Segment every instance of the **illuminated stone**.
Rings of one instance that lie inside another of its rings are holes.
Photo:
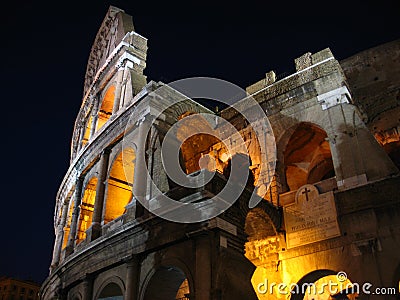
[[[162,107],[150,107],[150,95],[166,86],[161,83],[147,82],[143,72],[146,65],[147,40],[135,32],[131,18],[120,9],[111,6],[96,37],[90,54],[85,78],[83,102],[75,123],[71,151],[71,163],[57,195],[55,214],[55,241],[50,273],[41,290],[41,299],[99,299],[111,297],[118,299],[287,299],[293,284],[314,283],[318,286],[335,279],[339,271],[345,271],[351,284],[370,282],[374,287],[397,285],[400,274],[400,263],[397,249],[400,223],[398,152],[398,103],[394,94],[398,94],[400,67],[397,59],[399,41],[370,50],[341,62],[337,61],[329,49],[306,54],[295,60],[296,72],[279,80],[274,72],[268,72],[265,78],[246,89],[268,115],[273,130],[263,127],[259,137],[246,119],[231,107],[215,112],[187,98],[164,110],[154,119],[154,111]],[[236,161],[248,176],[243,190],[234,204],[218,216],[203,222],[181,224],[160,218],[145,209],[145,204],[152,208],[160,206],[159,195],[169,195],[173,201],[199,203],[201,214],[207,211],[200,206],[225,187],[230,178],[237,183],[239,178],[230,168]],[[180,126],[176,131],[177,155],[182,173],[193,182],[201,182],[209,172],[215,171],[212,180],[203,186],[192,188],[183,187],[172,180],[163,167],[162,147],[166,133],[179,121]],[[292,245],[288,241],[288,217],[282,213],[292,209],[298,218],[319,217],[322,225],[337,223],[333,235],[323,225],[318,231],[318,238]],[[300,292],[291,295],[291,300],[305,299],[353,298],[357,295],[340,290],[338,294],[323,292],[315,298]],[[360,62],[361,57],[372,61],[383,86],[371,84],[369,65]],[[217,121],[217,115],[235,128],[236,132],[222,138],[216,138],[228,126]],[[248,203],[253,191],[264,199],[251,210]],[[328,195],[335,208],[328,213],[316,201],[324,201]],[[177,91],[165,88],[165,98],[183,97]],[[276,140],[277,159],[268,159],[275,146],[271,138]],[[125,147],[122,140],[131,137],[132,143]],[[299,213],[297,204],[308,202]],[[211,115],[213,122],[208,122],[202,114]],[[381,70],[377,66],[383,63],[386,67]],[[382,58],[372,58],[377,52]],[[387,95],[390,106],[383,100]]]

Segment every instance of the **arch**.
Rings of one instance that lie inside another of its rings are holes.
[[[124,283],[121,278],[117,277],[111,277],[106,280],[101,284],[96,293],[94,299],[101,300],[99,299],[116,300],[123,300],[125,291],[125,287]]]
[[[386,153],[390,158],[398,169],[400,170],[400,126],[393,126],[392,128],[385,130],[379,130],[381,131],[375,133],[374,136],[378,143],[382,146]],[[375,125],[377,126],[373,128],[378,128],[379,125]]]
[[[214,114],[214,112],[206,108],[200,104],[189,98],[184,99],[186,100],[171,104],[168,101],[164,103],[159,104],[163,107],[158,108],[164,113],[162,114],[168,116],[168,118],[164,120],[160,120],[171,126],[173,124],[177,122],[183,118],[190,115],[200,113],[210,114]],[[176,91],[171,86],[167,85],[163,85],[157,90],[160,94],[164,92],[167,93],[175,93]]]
[[[388,155],[399,170],[400,170],[400,121],[399,117],[400,111],[400,107],[396,107],[381,113],[373,119],[369,125],[368,125],[377,141],[383,148]]]
[[[276,224],[272,221],[270,216],[260,207],[252,208],[248,213],[246,217],[245,226],[245,232],[248,236],[249,241],[257,240],[261,240],[269,237],[277,235],[277,231]]]
[[[303,122],[288,130],[288,135],[284,137],[287,142],[284,148],[283,154],[284,170],[281,171],[286,179],[286,183],[289,189],[293,191],[306,184],[312,184],[335,176],[332,156],[326,132],[318,126],[312,123]]]
[[[302,277],[296,284],[295,286],[291,286],[291,300],[325,299],[355,299],[357,295],[357,289],[347,277],[342,280],[337,279],[339,273],[328,269],[319,269],[311,272]]]
[[[144,300],[158,300],[171,299],[182,300],[189,299],[190,290],[190,281],[184,271],[181,268],[171,265],[159,267],[156,271],[151,274],[149,274],[149,278],[145,287],[143,295],[141,299]]]
[[[383,145],[383,147],[385,151],[391,159],[397,168],[400,170],[400,140],[398,141],[394,141]]]
[[[134,178],[134,161],[136,156],[134,148],[127,147],[118,154],[113,162],[109,172],[107,183],[107,191],[104,220],[105,224],[115,219],[124,214],[126,205],[132,200],[132,189]]]
[[[116,89],[115,85],[110,85],[106,91],[105,91],[101,104],[100,108],[99,108],[97,121],[96,130],[97,131],[104,126],[104,124],[108,121],[112,114],[115,96],[115,89]]]
[[[81,202],[80,215],[78,226],[77,239],[77,244],[86,239],[86,231],[90,226],[92,222],[92,218],[93,214],[96,195],[96,190],[98,179],[97,177],[92,177],[86,184]]]
[[[110,283],[104,287],[99,295],[98,299],[111,299],[115,300],[120,299],[122,300],[123,298],[123,293],[119,286],[115,283]]]
[[[219,142],[217,138],[211,135],[202,133],[200,134],[196,134],[187,139],[183,142],[181,146],[182,162],[185,169],[184,171],[188,174],[190,174],[200,170],[202,167],[206,167],[211,171],[215,170],[215,165],[205,162],[204,166],[200,166],[200,161],[204,156],[210,152],[211,146]]]
[[[78,291],[76,292],[74,292],[69,299],[75,300],[79,300],[83,299],[83,298],[80,292]]]
[[[213,135],[214,130],[203,116],[195,114],[191,112],[185,112],[177,118],[180,120],[179,127],[176,133],[177,138],[181,143],[180,152],[181,166],[187,174],[191,174],[205,167],[211,171],[215,170],[215,166],[210,165],[205,162],[204,166],[200,166],[199,160],[205,155],[211,152],[211,147],[221,141],[216,136],[217,134]],[[191,116],[193,117],[186,118],[187,116]]]

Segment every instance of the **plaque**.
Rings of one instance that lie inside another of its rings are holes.
[[[284,216],[286,232],[286,240],[288,249],[316,242],[339,236],[340,236],[340,232],[337,220],[336,206],[335,205],[333,191],[322,194],[320,194],[315,186],[308,184],[298,189],[295,199],[295,203],[287,206],[284,209]]]

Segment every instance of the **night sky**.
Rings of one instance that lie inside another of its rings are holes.
[[[195,76],[209,76],[227,80],[244,88],[264,77],[269,70],[275,70],[277,74],[294,71],[294,58],[308,52],[314,52],[330,47],[336,58],[343,59],[365,49],[400,38],[399,20],[400,9],[398,0],[364,1],[298,1],[294,4],[287,1],[242,1],[240,5],[233,2],[223,1],[188,1],[180,3],[165,1],[98,1],[83,0],[46,2],[32,1],[14,1],[1,5],[1,70],[2,140],[2,159],[0,225],[0,274],[42,282],[48,274],[54,240],[53,215],[56,193],[68,166],[73,125],[82,100],[84,74],[89,53],[96,34],[110,4],[122,8],[133,17],[135,30],[148,39],[148,52],[146,74],[149,80],[168,82],[178,79]]]

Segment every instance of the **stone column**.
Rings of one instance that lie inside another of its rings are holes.
[[[133,63],[131,62],[127,62],[124,69],[122,84],[121,91],[121,101],[122,99],[121,107],[127,107],[130,102],[131,101],[126,101],[128,100],[127,97],[125,97],[127,93],[127,88],[128,88],[127,84],[128,82],[129,66],[131,67],[129,68],[133,68]]]
[[[58,225],[57,226],[56,239],[55,239],[53,255],[52,261],[50,269],[50,273],[54,268],[56,268],[59,262],[61,253],[61,250],[63,242],[64,233],[64,229],[68,214],[68,202],[64,202],[63,205],[62,210],[61,219]]]
[[[98,116],[98,98],[96,97],[94,97],[94,102],[91,113],[92,118],[91,129],[89,139],[91,139],[94,135],[96,131],[96,128]]]
[[[147,135],[149,127],[149,122],[145,119],[138,127],[138,137],[136,153],[135,166],[134,174],[133,191],[133,198],[141,199],[141,201],[145,201],[146,192],[147,188],[147,177],[146,154],[146,143]],[[141,217],[144,213],[144,207],[137,200],[136,207],[136,217]]]
[[[78,152],[82,149],[83,145],[82,146],[82,142],[84,138],[86,127],[85,128],[85,123],[81,122],[79,123],[81,123],[79,135],[78,146]]]
[[[210,239],[208,235],[201,235],[196,240],[196,257],[195,286],[195,300],[208,300],[212,299],[211,296],[212,267],[211,264],[211,250]]]
[[[55,299],[60,300],[66,300],[67,298],[67,294],[66,290],[63,289],[61,284],[57,287],[55,295]]]
[[[123,77],[124,69],[125,68],[121,67],[118,69],[117,78],[117,82],[114,96],[114,100],[112,114],[114,114],[119,110],[121,98],[121,92]]]
[[[83,287],[82,300],[90,300],[92,299],[93,289],[93,284],[94,280],[93,276],[87,275],[86,276],[82,283]]]
[[[140,270],[140,265],[137,257],[136,256],[126,264],[127,269],[126,278],[126,287],[125,300],[137,300],[138,298],[138,289]]]
[[[103,208],[105,199],[105,191],[107,175],[109,161],[109,157],[111,150],[107,148],[103,150],[101,155],[100,162],[99,161],[100,167],[99,176],[96,189],[96,194],[93,215],[91,228],[89,229],[88,236],[89,240],[91,241],[97,238],[101,235],[101,224],[103,212]]]
[[[70,254],[74,251],[74,247],[77,230],[79,220],[80,210],[81,199],[83,183],[83,178],[79,177],[78,177],[76,181],[74,197],[74,209],[72,213],[71,223],[69,235],[67,244],[66,249],[66,255]]]

